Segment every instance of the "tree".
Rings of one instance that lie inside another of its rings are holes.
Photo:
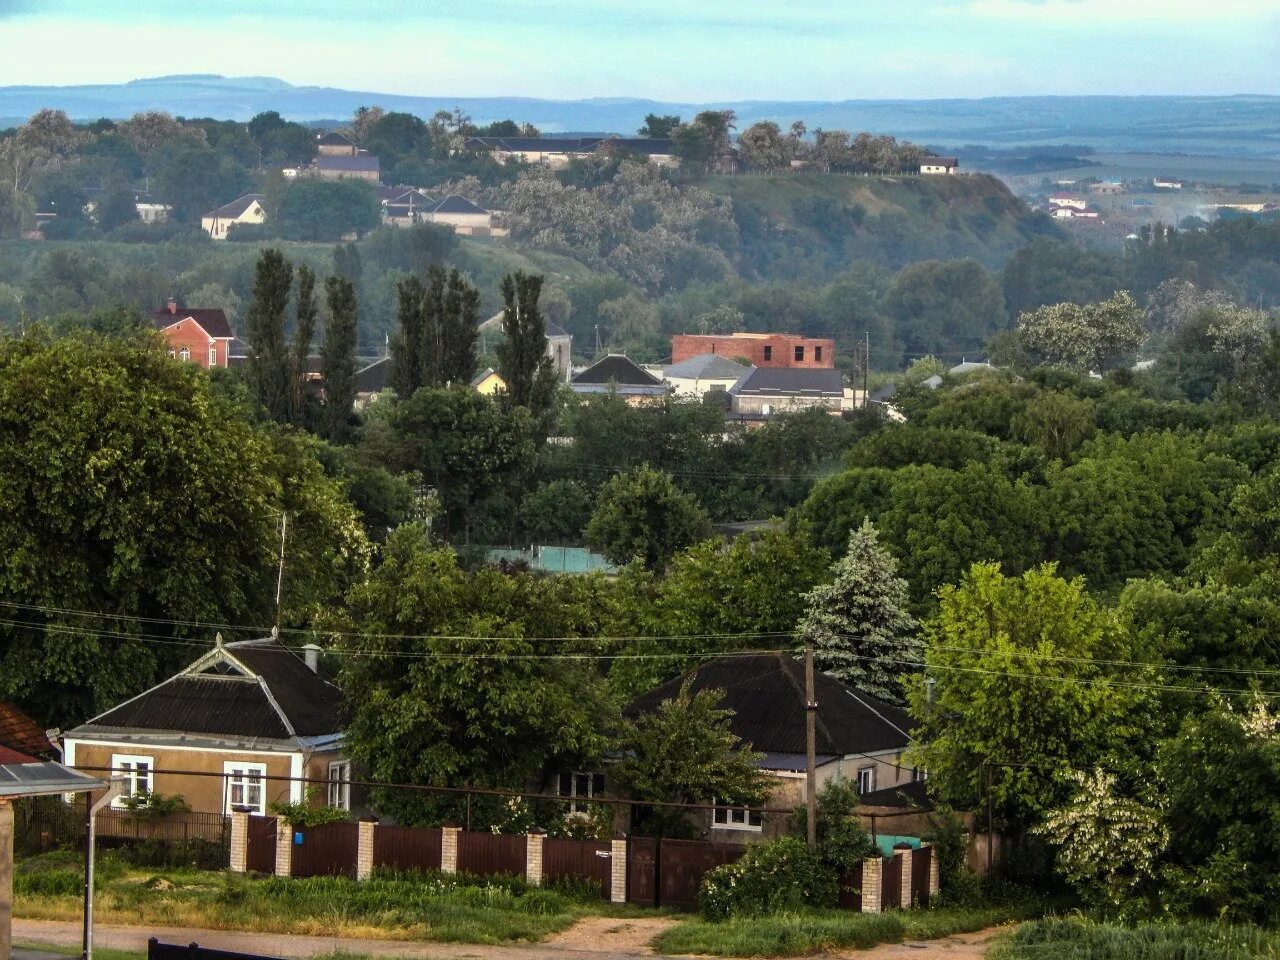
[[[820,860],[839,878],[852,877],[856,868],[866,859],[876,854],[877,846],[862,825],[858,810],[860,803],[855,780],[847,778],[831,778],[824,783],[817,793],[816,837]],[[793,814],[791,826],[793,834],[804,836],[807,831],[807,805],[797,806]]]
[[[562,763],[576,769],[599,762],[618,721],[590,659],[566,659],[565,654],[592,654],[599,623],[568,595],[582,588],[570,578],[541,578],[482,570],[470,575],[461,570],[452,551],[428,546],[422,527],[411,523],[394,531],[383,548],[381,564],[350,595],[351,616],[359,631],[344,642],[362,655],[343,659],[340,683],[352,713],[346,730],[352,756],[363,764],[371,779],[385,782],[522,789],[542,781]],[[376,790],[374,799],[379,809],[405,823],[459,822],[462,798],[405,790]],[[505,802],[489,803],[477,797],[470,805],[473,829],[482,829],[506,816]]]
[[[924,624],[926,676],[913,685],[909,706],[918,723],[907,762],[927,768],[938,795],[960,810],[990,805],[997,827],[1015,831],[1035,824],[1068,801],[1067,773],[1128,757],[1148,738],[1157,716],[1148,685],[1159,681],[1156,667],[1119,668],[1111,663],[1151,663],[1151,656],[1118,613],[1087,594],[1082,579],[1063,580],[1049,564],[1015,577],[1004,577],[997,565],[978,563],[956,584],[939,590],[939,612]]]
[[[902,679],[920,659],[923,649],[914,634],[917,623],[908,611],[908,587],[906,581],[897,576],[897,564],[891,553],[879,544],[877,531],[868,519],[850,535],[847,553],[832,567],[833,581],[816,587],[805,596],[805,611],[797,626],[802,639],[814,643],[815,661],[821,670],[871,695],[894,704],[903,702]]]
[[[974,260],[925,261],[908,265],[895,276],[886,293],[881,307],[885,314],[894,320],[896,333],[909,353],[928,353],[950,357],[981,355],[984,340],[1007,324],[1003,296],[995,276]]]
[[[123,225],[137,221],[138,217],[135,193],[123,178],[117,178],[107,183],[103,192],[98,198],[94,214],[99,230],[110,231]]]
[[[333,443],[346,439],[356,396],[355,370],[355,355],[357,320],[357,305],[353,283],[339,277],[329,277],[326,281],[326,297],[328,310],[324,340],[321,350],[321,367],[325,385],[324,436]]]
[[[1110,299],[1082,306],[1066,302],[1039,308],[1019,316],[1018,336],[1026,350],[1045,365],[1066,367],[1081,372],[1102,371],[1136,352],[1146,338],[1145,315],[1128,293],[1122,290]]]
[[[350,179],[333,180],[302,179],[286,187],[280,202],[278,230],[285,239],[305,241],[336,241],[353,233],[359,235],[366,233],[379,225],[381,217],[377,195],[373,185],[363,181]]]
[[[149,333],[130,338],[81,333],[56,340],[40,333],[0,340],[0,503],[0,600],[31,606],[7,617],[31,625],[0,627],[0,697],[18,702],[45,724],[72,725],[149,687],[191,659],[189,643],[211,643],[211,631],[181,623],[251,624],[275,619],[274,594],[281,510],[292,511],[283,622],[304,623],[316,606],[337,600],[325,591],[363,555],[363,538],[350,505],[309,455],[282,456],[271,433],[252,426],[243,412],[196,367],[172,362]]]
[[[1052,458],[1065,461],[1087,440],[1096,432],[1094,417],[1095,404],[1090,399],[1082,399],[1064,391],[1047,391],[1030,400],[1025,409],[1014,417],[1010,424],[1013,437],[1022,442],[1039,446]]]
[[[795,152],[795,141],[783,136],[778,125],[771,121],[761,121],[743,130],[739,137],[738,146],[744,160],[752,166],[767,173],[788,169]]]
[[[539,297],[544,278],[519,272],[504,277],[502,284],[504,303],[502,326],[504,340],[497,345],[498,372],[506,385],[507,395],[511,404],[529,409],[536,419],[545,416],[554,401],[556,383],[554,367],[546,352],[546,337],[545,324],[539,308]]]
[[[423,352],[425,319],[424,314],[425,289],[420,279],[414,274],[397,284],[397,330],[392,336],[390,345],[391,363],[390,386],[400,398],[410,397],[423,383],[424,356]]]
[[[251,185],[247,171],[228,156],[188,137],[157,149],[149,163],[154,172],[153,189],[173,206],[173,219],[198,223],[202,214],[247,192]]]
[[[292,392],[290,359],[284,336],[285,318],[292,281],[292,267],[279,250],[267,249],[261,253],[256,264],[252,296],[246,317],[246,338],[249,345],[248,378],[252,395],[265,407],[269,417],[279,423],[289,422]]]
[[[625,565],[638,557],[649,570],[663,570],[678,551],[711,535],[711,527],[707,516],[693,499],[679,489],[669,475],[646,465],[632,471],[615,475],[604,484],[597,497],[597,505],[586,531],[587,542],[602,553],[612,562]]]
[[[311,347],[318,310],[315,298],[315,273],[309,266],[301,265],[297,272],[297,295],[295,305],[295,323],[292,345],[292,367],[291,422],[296,426],[302,426],[304,422],[305,405],[307,397],[307,378]]]
[[[733,711],[721,708],[722,691],[704,690],[693,693],[687,681],[675,697],[661,702],[653,713],[645,713],[626,724],[616,746],[621,758],[611,770],[614,780],[635,799],[652,803],[723,803],[733,806],[754,806],[762,803],[768,791],[768,777],[757,765],[760,756],[740,741],[730,728]],[[646,825],[657,837],[690,832],[684,810],[654,807]]]
[[[705,334],[727,334],[744,331],[745,327],[745,320],[741,311],[722,303],[713,309],[694,318],[693,324],[698,333]]]
[[[480,295],[478,290],[468,282],[459,270],[453,267],[446,277],[442,268],[434,267],[433,272],[433,291],[439,277],[441,292],[439,298],[440,316],[434,325],[438,331],[437,358],[434,365],[437,371],[438,386],[468,385],[476,373]]]
[[[671,137],[676,128],[680,126],[681,121],[679,115],[666,115],[646,114],[644,123],[637,132],[639,137],[663,139]]]

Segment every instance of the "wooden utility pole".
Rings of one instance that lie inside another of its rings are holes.
[[[863,407],[866,408],[869,397],[869,375],[870,355],[869,330],[865,332],[863,367]]]
[[[804,650],[806,740],[806,818],[807,844],[810,850],[815,850],[817,842],[816,806],[816,715],[817,707],[815,691],[814,666],[814,654],[812,640],[806,639]]]

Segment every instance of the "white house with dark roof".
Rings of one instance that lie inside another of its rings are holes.
[[[330,180],[345,179],[358,179],[377,184],[381,176],[379,158],[373,155],[364,153],[355,155],[323,155],[316,157],[311,166],[311,172],[317,177]]]
[[[921,159],[919,171],[921,175],[948,175],[958,173],[959,163],[956,157],[948,157],[932,156]]]
[[[671,387],[675,396],[700,397],[711,391],[727,391],[754,368],[717,354],[702,354],[662,368],[662,377]]]
[[[828,368],[761,368],[754,368],[729,389],[731,400],[731,418],[749,422],[763,420],[774,414],[822,407],[835,415],[846,408],[846,395],[840,370]]]
[[[242,224],[258,225],[266,222],[266,213],[263,205],[264,197],[258,194],[247,194],[204,215],[201,222],[202,229],[214,240],[226,240],[231,227]]]
[[[181,795],[193,811],[226,814],[241,809],[264,814],[272,802],[300,802],[308,798],[302,778],[328,783],[321,799],[342,810],[351,808],[351,766],[344,753],[344,739],[339,718],[341,699],[338,688],[319,673],[318,647],[305,648],[302,656],[273,637],[224,644],[219,636],[213,649],[167,680],[67,731],[62,738],[64,763],[89,773],[110,773],[127,777],[126,796]]]
[[[634,405],[665,397],[672,391],[670,386],[623,355],[619,354],[609,354],[570,378],[567,387],[576,394],[614,394],[625,398],[627,403]]]

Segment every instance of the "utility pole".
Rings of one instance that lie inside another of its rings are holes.
[[[806,741],[806,839],[809,850],[815,850],[817,843],[816,802],[816,717],[817,705],[815,697],[814,660],[813,644],[811,639],[805,640],[804,654]]]
[[[870,362],[869,331],[865,331],[863,369],[863,408],[866,408],[869,397],[869,366]]]
[[[281,538],[276,595],[276,626],[279,627],[281,620],[281,609],[282,587],[285,558],[285,547],[287,528],[287,512],[282,512],[281,519]]]

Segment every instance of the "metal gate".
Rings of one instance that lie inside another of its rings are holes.
[[[251,873],[273,874],[275,870],[276,852],[277,821],[274,816],[249,815],[248,819],[246,861],[246,869]]]
[[[701,882],[706,873],[718,866],[736,861],[745,850],[739,845],[719,845],[707,841],[637,838],[630,842],[628,858],[628,900],[633,903],[690,910],[696,908]]]
[[[881,883],[882,881],[881,902],[883,910],[893,909],[902,907],[901,898],[902,866],[902,857],[896,856],[891,856],[882,861]]]
[[[358,854],[359,825],[351,822],[337,822],[305,828],[293,827],[292,846],[292,876],[300,878],[316,876],[355,876]]]
[[[543,854],[543,882],[564,878],[573,879],[579,878],[593,882],[598,887],[603,898],[609,899],[612,882],[612,849],[610,843],[585,840],[548,838],[544,841]]]
[[[912,855],[911,895],[913,904],[923,908],[928,906],[930,897],[930,879],[933,850],[932,846],[923,846],[914,850]]]

